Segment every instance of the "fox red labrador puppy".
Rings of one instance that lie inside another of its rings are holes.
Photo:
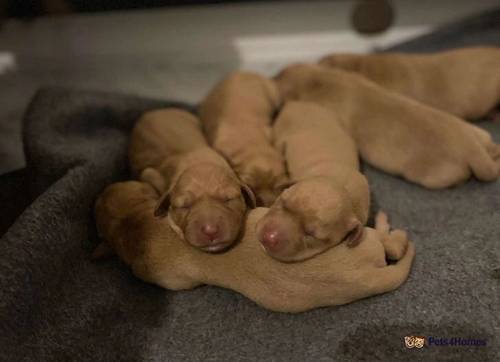
[[[241,180],[254,191],[259,206],[270,206],[281,190],[281,186],[287,181],[284,162],[281,156],[272,146],[272,136],[271,127],[272,119],[281,103],[281,98],[275,83],[271,80],[255,73],[245,72],[235,72],[226,77],[211,90],[199,107],[199,114],[205,131],[210,144],[227,159]]]
[[[159,217],[166,217],[172,228],[179,236],[190,244],[205,251],[212,252],[222,251],[234,243],[242,229],[248,208],[255,207],[255,199],[249,187],[241,182],[228,164],[219,154],[209,147],[204,137],[199,120],[192,114],[183,110],[171,108],[152,111],[143,115],[133,129],[129,149],[129,155],[132,172],[141,180],[150,183],[162,196],[155,207],[154,214]]]

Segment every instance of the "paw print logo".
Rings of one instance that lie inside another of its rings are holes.
[[[405,345],[406,347],[410,349],[414,348],[414,347],[419,349],[424,347],[425,345],[425,337],[423,336],[406,336],[404,337]]]

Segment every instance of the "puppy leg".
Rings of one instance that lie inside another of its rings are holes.
[[[390,231],[390,225],[388,221],[388,215],[381,211],[376,214],[375,220],[375,228],[381,236],[381,241],[383,245],[385,250],[386,256],[389,260],[400,260],[405,254],[407,250],[409,241],[406,232],[402,230],[397,229],[397,230]]]
[[[356,285],[363,285],[363,288],[352,288],[352,293],[346,298],[345,303],[351,302],[355,300],[378,294],[389,292],[394,290],[401,286],[407,279],[411,269],[415,254],[415,248],[412,242],[408,242],[408,247],[403,257],[396,263],[384,267],[360,269],[358,274],[356,276]]]
[[[462,183],[468,180],[471,174],[469,166],[466,159],[457,159],[450,150],[442,147],[431,148],[422,146],[421,142],[415,142],[409,135],[412,129],[419,130],[418,125],[398,124],[392,123],[383,127],[371,127],[368,123],[362,131],[358,131],[355,138],[359,148],[361,157],[364,161],[377,168],[388,173],[401,176],[409,181],[431,189],[441,189]],[[384,131],[388,129],[402,135],[408,142],[394,142],[395,136]],[[437,132],[433,132],[434,143],[438,143],[441,137]],[[419,135],[419,139],[424,140],[427,135]]]
[[[366,277],[370,286],[370,295],[384,293],[397,289],[408,277],[415,254],[415,248],[412,242],[408,241],[408,246],[406,252],[397,263],[373,270],[366,270]]]
[[[435,165],[431,168],[427,167],[428,164],[435,164],[436,160],[422,160],[417,163],[416,161],[412,167],[408,167],[403,176],[408,180],[430,189],[441,189],[465,183],[471,177],[471,172],[467,164],[459,164],[451,160],[449,161],[441,160],[439,166]]]

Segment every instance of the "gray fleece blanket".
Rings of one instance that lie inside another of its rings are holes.
[[[107,184],[127,177],[126,152],[128,133],[138,115],[145,110],[174,104],[119,95],[51,88],[39,91],[26,112],[24,123],[24,140],[28,180],[22,187],[11,180],[8,194],[1,195],[5,204],[20,194],[30,195],[32,201],[3,236],[0,242],[0,361],[108,360],[147,361],[180,360],[338,360],[439,360],[493,361],[500,359],[500,182],[485,184],[473,181],[451,190],[430,191],[366,167],[365,171],[380,207],[389,213],[395,226],[406,228],[417,246],[417,256],[409,280],[399,290],[343,306],[319,309],[295,315],[275,313],[265,310],[233,291],[207,286],[184,292],[172,292],[140,281],[117,259],[100,262],[89,261],[89,252],[97,243],[92,213],[94,199]],[[397,47],[405,51],[428,51],[473,44],[500,44],[500,10],[444,28],[433,34]],[[405,347],[404,336],[425,336],[428,345],[420,349]],[[500,143],[500,124],[480,123],[487,128]]]

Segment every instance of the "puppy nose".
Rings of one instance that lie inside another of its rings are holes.
[[[281,239],[280,233],[276,230],[265,230],[261,236],[261,243],[268,249],[272,250],[277,248],[280,243],[280,239]]]
[[[218,232],[219,230],[217,225],[216,224],[212,224],[209,223],[205,224],[201,227],[201,229],[202,233],[207,236],[207,238],[211,241],[215,240],[217,237]]]

